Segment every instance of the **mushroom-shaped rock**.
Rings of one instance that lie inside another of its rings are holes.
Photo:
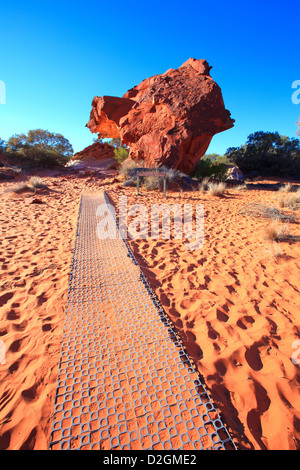
[[[121,138],[122,142],[130,147],[129,158],[139,160],[144,160],[146,166],[158,166],[163,165],[189,173],[193,171],[197,163],[206,152],[212,138],[216,134],[233,127],[234,121],[230,116],[230,112],[225,109],[221,89],[210,76],[210,67],[206,60],[198,60],[191,58],[177,69],[170,69],[165,73],[148,78],[125,93],[122,98],[106,97],[94,97],[90,120],[87,125],[91,132],[98,133],[102,137]]]

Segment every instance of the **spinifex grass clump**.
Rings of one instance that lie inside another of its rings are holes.
[[[42,181],[42,178],[37,176],[34,176],[30,178],[28,184],[34,188],[38,188],[45,187],[45,185]]]
[[[208,186],[208,193],[211,195],[220,197],[223,196],[226,188],[226,184],[222,182],[218,183],[209,183]]]
[[[28,182],[23,182],[21,183],[17,186],[11,190],[15,193],[21,193],[27,191],[36,191],[37,188],[46,188],[47,186],[43,183],[42,178],[41,178],[37,176],[34,176],[30,178]]]
[[[291,183],[289,183],[285,184],[286,185],[280,187],[278,190],[279,192],[283,192],[288,193],[292,191],[292,187],[293,187]]]
[[[279,225],[279,223],[273,223],[273,224],[265,228],[265,237],[267,240],[275,242],[279,242],[283,240],[290,235],[289,224]]]

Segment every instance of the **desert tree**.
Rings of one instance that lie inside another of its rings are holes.
[[[51,167],[59,165],[64,165],[73,154],[73,149],[71,144],[63,135],[40,129],[30,130],[27,135],[25,134],[20,134],[14,135],[8,140],[7,145],[6,152],[12,155],[15,159],[19,159],[21,165],[23,164],[30,167]]]
[[[258,175],[274,176],[300,176],[300,143],[299,139],[286,137],[281,135],[277,132],[268,132],[258,131],[248,136],[246,143],[238,147],[232,147],[228,149],[225,154],[231,161],[245,173],[256,171]]]

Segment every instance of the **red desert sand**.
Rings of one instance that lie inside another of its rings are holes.
[[[138,239],[129,242],[153,290],[176,327],[187,350],[202,377],[238,448],[243,449],[300,449],[300,367],[297,363],[300,336],[299,305],[300,229],[298,223],[285,224],[285,236],[279,244],[269,239],[267,228],[273,221],[237,214],[247,203],[278,204],[283,193],[258,189],[239,191],[229,188],[223,198],[196,191],[184,192],[167,191],[167,200],[160,192],[141,190],[141,195],[137,197],[135,188],[126,188],[117,182],[101,186],[95,178],[74,178],[44,176],[43,181],[49,189],[38,189],[35,203],[31,192],[13,193],[16,182],[1,182],[0,299],[0,339],[5,345],[5,363],[0,365],[0,449],[47,449],[51,430],[68,288],[68,280],[73,249],[80,197],[83,190],[105,190],[117,209],[120,194],[128,197],[128,206],[137,202],[146,204],[149,210],[152,203],[204,204],[204,246],[199,250],[187,251],[186,240]]]

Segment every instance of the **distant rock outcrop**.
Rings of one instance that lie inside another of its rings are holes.
[[[129,158],[145,161],[146,166],[157,166],[161,165],[180,170],[188,174],[192,172],[200,159],[205,153],[214,135],[233,127],[234,121],[230,116],[230,112],[225,109],[221,90],[209,75],[211,68],[205,60],[190,59],[177,69],[171,69],[163,74],[150,77],[131,89],[121,98],[104,96],[93,98],[91,115],[87,126],[93,133],[97,133],[102,137],[121,138],[122,143],[130,147]]]
[[[70,160],[71,162],[80,160],[83,161],[96,161],[114,157],[114,151],[112,146],[106,143],[96,142],[91,145],[85,148],[81,151],[76,153]]]

